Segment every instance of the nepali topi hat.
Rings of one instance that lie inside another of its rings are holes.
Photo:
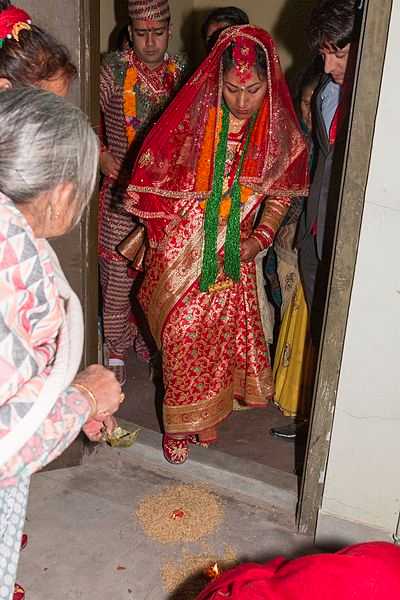
[[[157,21],[170,19],[170,10],[168,0],[128,0],[128,8],[131,19],[144,20],[157,20]]]

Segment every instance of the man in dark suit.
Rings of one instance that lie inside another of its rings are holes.
[[[316,158],[316,165],[309,195],[305,203],[305,207],[300,219],[297,237],[298,258],[300,275],[309,312],[311,339],[315,357],[319,346],[326,300],[327,285],[333,247],[333,239],[336,222],[337,204],[337,194],[332,194],[331,179],[333,165],[341,167],[334,159],[340,139],[344,140],[346,135],[345,121],[348,110],[353,77],[353,66],[358,44],[360,23],[362,15],[362,0],[321,0],[312,13],[309,28],[309,41],[313,50],[321,55],[324,65],[324,74],[313,96],[313,106],[312,121]],[[299,430],[304,431],[306,423],[293,421],[290,425],[271,429],[272,436],[289,439],[294,439]]]
[[[317,163],[310,191],[300,223],[297,239],[299,254],[299,269],[310,314],[312,342],[316,347],[319,343],[325,300],[326,284],[332,250],[329,240],[334,229],[336,216],[329,205],[330,189],[332,169],[338,137],[347,134],[343,125],[349,103],[352,80],[352,57],[357,49],[361,11],[359,0],[323,0],[313,11],[309,28],[310,43],[313,49],[319,53],[323,59],[325,74],[313,98],[313,130],[315,138]]]

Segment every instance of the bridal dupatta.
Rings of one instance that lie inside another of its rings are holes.
[[[203,431],[213,427],[230,413],[235,398],[254,406],[264,406],[272,394],[272,377],[267,343],[262,329],[254,262],[241,265],[240,281],[230,289],[213,294],[199,292],[199,278],[202,267],[204,236],[204,205],[211,193],[216,149],[219,140],[222,106],[222,55],[230,45],[241,37],[248,38],[261,46],[266,55],[268,91],[255,121],[241,168],[239,182],[248,199],[241,207],[240,222],[241,240],[250,236],[259,207],[266,197],[282,199],[289,205],[291,196],[304,195],[308,189],[307,148],[300,130],[274,44],[269,34],[258,28],[245,26],[227,29],[221,36],[214,49],[165,111],[146,139],[137,160],[127,194],[126,209],[145,223],[150,247],[147,259],[145,277],[139,296],[155,340],[163,352],[163,368],[166,391],[164,402],[164,429],[170,433]],[[226,234],[226,224],[221,223],[218,231],[217,252],[222,255]]]
[[[218,139],[218,118],[222,97],[222,74],[221,57],[228,46],[241,36],[249,38],[261,46],[266,53],[268,92],[254,128],[241,173],[240,184],[254,191],[254,199],[242,213],[242,220],[248,216],[249,211],[253,211],[265,196],[288,197],[305,195],[308,187],[307,150],[299,127],[285,79],[282,73],[275,45],[269,34],[261,29],[250,26],[230,27],[220,37],[213,51],[206,59],[163,114],[146,139],[136,163],[128,190],[126,209],[145,222],[151,246],[157,245],[165,235],[173,235],[185,213],[193,209],[212,192],[213,159]],[[163,326],[175,304],[198,278],[201,270],[201,254],[203,219],[200,211],[196,229],[191,237],[171,260],[157,287],[149,304],[148,317],[153,334],[160,345]],[[192,257],[187,269],[184,268],[188,254]],[[209,146],[209,153],[205,152],[205,145]]]

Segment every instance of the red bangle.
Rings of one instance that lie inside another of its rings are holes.
[[[274,232],[267,226],[261,225],[254,230],[251,237],[256,238],[260,245],[262,250],[267,248],[272,245],[274,237]]]
[[[264,249],[264,245],[261,241],[256,235],[252,234],[250,237],[250,239],[252,239],[256,241],[260,249],[260,251],[263,251]]]

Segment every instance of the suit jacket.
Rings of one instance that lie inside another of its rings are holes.
[[[321,97],[327,85],[330,81],[330,76],[324,76],[314,95],[313,106],[313,132],[315,141],[317,157],[316,166],[310,190],[310,193],[305,203],[305,209],[299,223],[299,228],[297,238],[297,246],[301,248],[302,242],[307,235],[312,235],[311,231],[315,222],[317,225],[316,245],[318,257],[321,261],[323,248],[330,182],[335,145],[330,143],[326,130],[321,109]]]

